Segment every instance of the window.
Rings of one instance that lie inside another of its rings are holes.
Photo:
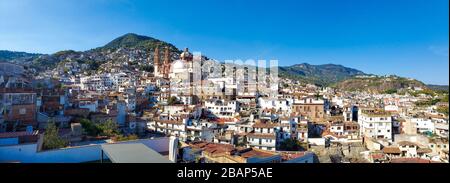
[[[19,110],[19,114],[23,115],[26,114],[26,108],[22,108]]]

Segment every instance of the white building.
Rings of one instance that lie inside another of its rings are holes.
[[[112,78],[112,83],[113,83],[115,87],[117,87],[126,83],[130,82],[130,79],[126,73],[120,72],[122,73],[117,73],[113,74],[111,80]]]
[[[444,138],[448,138],[449,136],[449,126],[448,122],[440,122],[436,121],[434,124],[435,130],[434,132],[439,136]]]
[[[392,118],[390,114],[384,111],[382,111],[371,109],[360,109],[359,112],[358,119],[358,123],[360,126],[360,134],[363,136],[369,137],[377,139],[385,139],[391,141],[392,141]]]
[[[288,100],[284,99],[269,98],[265,98],[261,97],[260,99],[259,97],[258,103],[262,110],[263,109],[275,109],[275,110],[284,114],[290,114],[291,110],[291,104]]]
[[[233,117],[237,115],[239,111],[238,103],[236,101],[216,100],[208,100],[210,101],[205,101],[205,108],[213,114],[220,118],[228,118]]]
[[[248,142],[247,146],[249,147],[253,147],[265,150],[275,151],[276,150],[277,140],[277,134],[274,128],[278,126],[277,125],[272,123],[264,123],[258,122],[260,123],[255,123],[253,126],[254,132],[250,133],[247,134],[247,142]]]
[[[399,112],[399,107],[396,105],[386,105],[384,108],[385,111],[394,112]]]
[[[433,121],[431,119],[419,118],[413,118],[412,117],[411,122],[416,124],[417,132],[421,133],[430,132],[434,132],[435,129]]]

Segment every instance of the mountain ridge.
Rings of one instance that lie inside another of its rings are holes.
[[[136,60],[146,61],[147,60],[153,61],[153,55],[154,49],[158,46],[162,55],[163,50],[162,47],[169,47],[172,58],[178,58],[181,50],[172,44],[152,37],[132,33],[128,33],[114,39],[102,46],[84,51],[64,50],[51,54],[46,54],[19,52],[15,51],[0,50],[0,61],[7,61],[22,64],[34,68],[38,71],[53,68],[60,62],[68,60],[73,60],[85,63],[95,63],[97,65],[112,59],[121,59],[132,58]],[[279,66],[279,76],[285,78],[297,80],[302,82],[315,84],[321,86],[336,86],[345,81],[353,79],[358,76],[371,76],[357,69],[346,67],[340,64],[336,64],[332,63],[315,65],[307,63],[300,63],[289,66]],[[392,86],[404,86],[395,84]],[[439,88],[446,88],[444,86]]]
[[[327,86],[333,83],[337,82],[359,75],[368,75],[363,72],[359,70],[347,67],[337,64],[328,64],[314,65],[306,63],[302,63],[300,64],[296,64],[291,66],[287,66],[279,67],[280,76],[288,78],[305,82],[311,82],[317,85]]]
[[[115,50],[121,48],[143,49],[150,49],[154,50],[158,45],[162,51],[164,47],[168,46],[171,51],[175,51],[179,53],[181,53],[181,51],[172,44],[152,37],[141,35],[140,35],[133,33],[128,33],[114,39],[103,46],[92,49],[90,50],[92,51],[110,49]]]

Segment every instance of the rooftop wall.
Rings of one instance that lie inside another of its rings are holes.
[[[37,143],[31,144],[25,144],[6,146],[0,146],[0,162],[10,162],[33,163],[79,163],[100,160],[101,154],[101,144],[87,145],[68,148],[64,148],[60,149],[37,152]],[[156,139],[144,139],[132,141],[120,142],[121,143],[142,143],[152,149],[158,152],[167,152],[169,148],[169,138],[158,138]]]

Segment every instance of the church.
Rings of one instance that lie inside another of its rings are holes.
[[[194,54],[190,53],[187,47],[180,55],[180,59],[171,62],[170,52],[168,47],[165,47],[164,55],[163,64],[160,63],[160,57],[159,48],[157,47],[154,54],[154,73],[155,77],[163,78],[170,81],[170,95],[175,96],[183,100],[185,104],[192,104],[196,103],[194,99],[194,95],[195,87],[193,83],[197,79],[201,78],[195,78],[194,73],[202,73],[199,71],[195,71],[195,69],[200,69],[201,58],[194,58]],[[199,66],[195,66],[196,63]]]

